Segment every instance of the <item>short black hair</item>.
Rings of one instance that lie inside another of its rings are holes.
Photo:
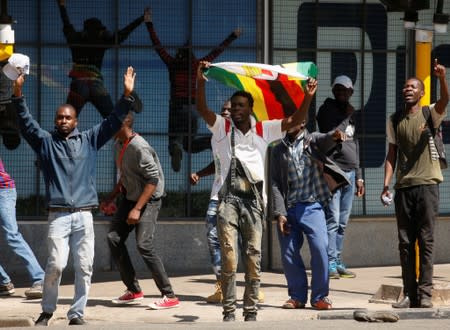
[[[254,99],[251,93],[250,93],[246,91],[236,91],[231,97],[230,99],[234,98],[235,96],[239,96],[247,98],[248,102],[250,107],[253,108],[254,103]]]

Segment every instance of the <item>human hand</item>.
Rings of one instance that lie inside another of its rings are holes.
[[[127,224],[131,225],[136,224],[139,222],[141,213],[141,210],[139,210],[135,208],[134,208],[129,212],[127,220]]]
[[[22,91],[23,85],[25,81],[25,76],[24,74],[20,74],[13,84],[13,95],[17,97],[21,97],[22,95]]]
[[[191,173],[189,178],[191,186],[192,185],[196,185],[200,180],[200,176],[196,173]]]
[[[444,79],[446,76],[446,70],[445,66],[442,65],[438,63],[438,59],[436,58],[434,61],[434,63],[433,70],[436,77],[441,78],[443,77]]]
[[[311,77],[309,79],[308,77],[307,84],[305,90],[305,96],[307,96],[311,98],[313,97],[317,90],[317,80]]]
[[[206,61],[200,61],[197,71],[197,81],[206,81],[208,80],[204,74],[204,70],[205,72],[210,66],[210,62]]]
[[[145,8],[144,13],[144,22],[152,22],[152,11],[150,7],[146,7],[148,8]]]
[[[385,187],[382,192],[380,198],[382,203],[385,207],[389,206],[392,202],[393,198],[393,194],[389,191],[389,187]]]
[[[277,217],[278,223],[278,227],[282,235],[286,236],[290,234],[291,227],[286,217],[281,215]]]
[[[134,89],[134,86],[136,74],[133,67],[131,66],[130,65],[127,69],[126,73],[124,75],[124,94],[125,96],[129,96]]]
[[[110,216],[114,215],[117,210],[116,203],[115,205],[114,201],[107,200],[100,202],[100,211],[103,212],[104,215]]]
[[[233,32],[234,33],[236,37],[240,37],[240,36],[242,33],[242,29],[240,27],[236,28]]]
[[[346,140],[347,139],[347,135],[345,133],[338,129],[336,129],[333,134],[332,137],[334,141],[338,142],[342,142]]]
[[[356,188],[355,195],[358,197],[362,197],[365,193],[364,181],[362,179],[358,179],[357,181],[356,179]]]

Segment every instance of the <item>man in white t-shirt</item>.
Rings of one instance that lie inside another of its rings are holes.
[[[243,306],[243,313],[245,321],[256,321],[257,307],[261,268],[261,245],[266,198],[265,191],[265,160],[267,148],[270,143],[284,137],[285,131],[301,123],[306,118],[309,106],[317,88],[317,82],[313,79],[309,80],[305,89],[305,97],[300,109],[290,116],[283,119],[258,122],[252,117],[253,98],[250,93],[243,91],[236,91],[231,98],[230,120],[222,117],[209,109],[206,103],[204,70],[209,67],[209,63],[202,61],[198,67],[197,78],[197,110],[207,124],[213,135],[211,141],[215,159],[216,171],[219,175],[219,203],[217,219],[217,227],[220,244],[222,264],[221,269],[221,282],[223,294],[223,321],[234,321],[236,306],[236,284],[235,279],[238,260],[238,237],[241,237],[241,246],[245,271],[245,288]],[[236,160],[235,170],[230,171],[233,152]]]

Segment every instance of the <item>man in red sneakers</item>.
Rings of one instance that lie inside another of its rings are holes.
[[[124,122],[121,129],[116,135],[118,151],[116,160],[120,179],[109,198],[100,205],[102,211],[107,214],[115,197],[121,192],[123,193],[121,200],[107,236],[113,260],[119,269],[122,280],[127,288],[123,295],[111,301],[115,304],[124,304],[135,303],[143,299],[144,295],[138,281],[125,244],[129,234],[134,228],[137,248],[147,266],[150,270],[153,278],[163,298],[149,305],[153,309],[165,309],[179,306],[179,300],[175,295],[163,264],[155,250],[153,240],[159,211],[162,203],[161,199],[164,194],[164,177],[158,156],[153,148],[149,145],[145,139],[133,131],[133,114],[129,113]]]

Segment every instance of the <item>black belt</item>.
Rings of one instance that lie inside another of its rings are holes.
[[[78,208],[60,207],[49,207],[48,211],[49,210],[51,212],[63,212],[72,213],[84,211],[92,211],[93,208],[94,210],[94,207],[84,207]]]

